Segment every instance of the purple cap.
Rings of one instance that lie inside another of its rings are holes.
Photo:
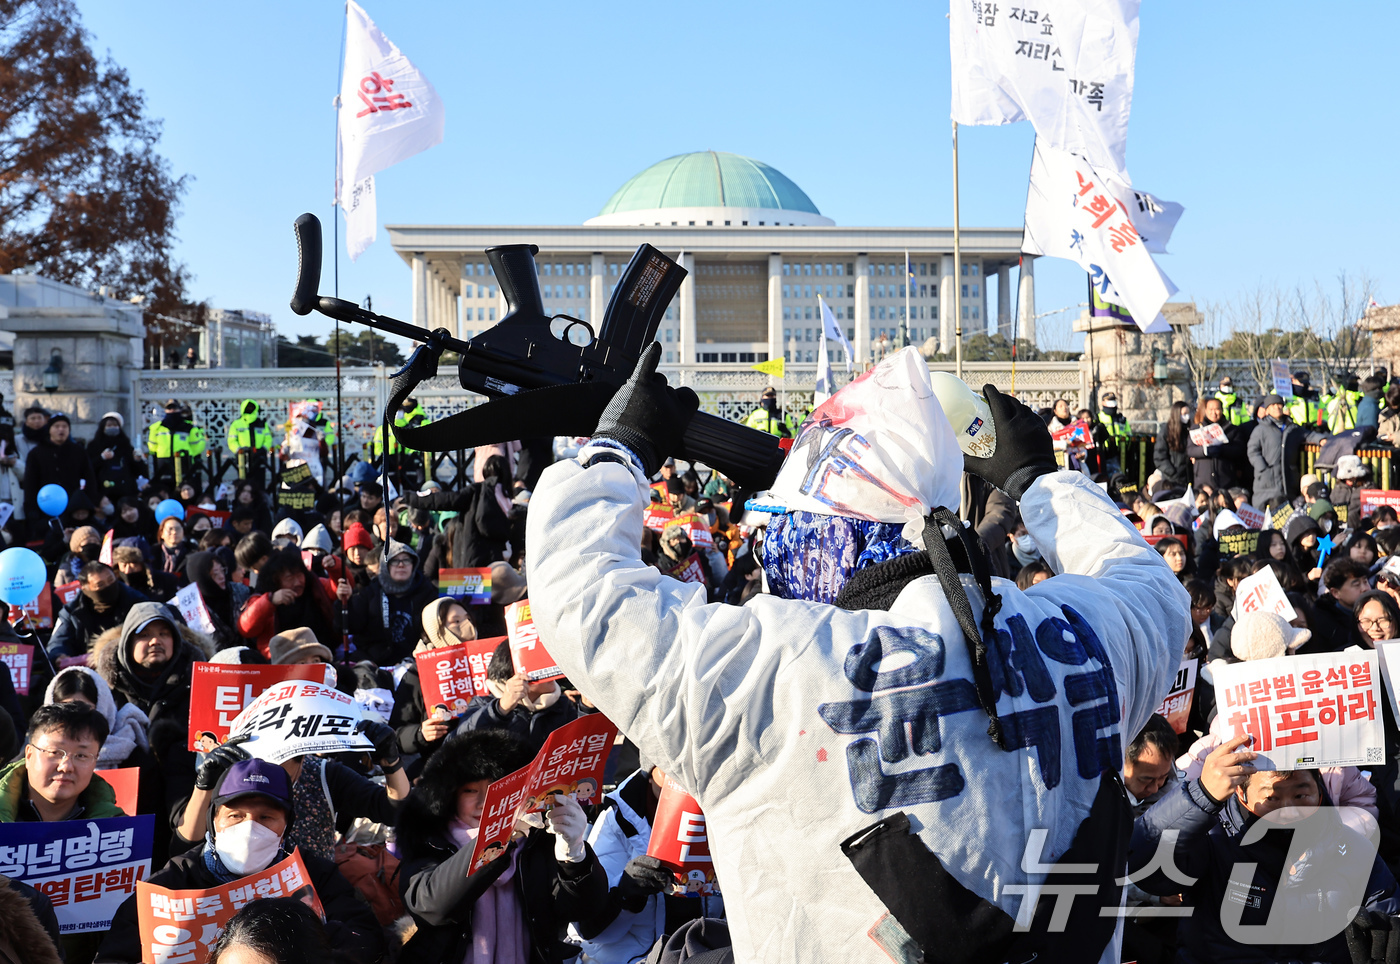
[[[280,765],[253,758],[234,763],[225,774],[213,802],[216,807],[240,797],[254,794],[266,797],[280,805],[290,815],[294,809],[290,781],[284,769]]]

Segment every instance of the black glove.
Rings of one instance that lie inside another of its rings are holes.
[[[593,437],[612,439],[623,444],[641,459],[643,472],[649,477],[659,471],[662,460],[678,449],[685,430],[699,405],[699,398],[690,388],[671,389],[665,377],[655,372],[662,351],[660,343],[653,342],[641,355],[631,377],[615,394],[601,416]]]
[[[1058,471],[1051,435],[1043,420],[1033,411],[1014,397],[1000,393],[993,384],[985,384],[983,392],[993,417],[996,444],[992,457],[983,459],[964,455],[964,467],[967,472],[986,481],[1018,501],[1035,478]]]
[[[644,855],[631,858],[627,864],[616,888],[623,909],[633,913],[641,912],[648,897],[662,892],[676,881],[674,872],[664,867],[657,857]]]
[[[251,758],[250,754],[239,745],[251,738],[249,734],[242,734],[233,737],[208,753],[197,771],[195,782],[196,789],[211,791],[215,789],[224,774],[234,763]]]
[[[356,733],[362,733],[370,739],[374,746],[374,751],[384,773],[395,772],[402,767],[396,729],[376,720],[364,719],[356,727]]]

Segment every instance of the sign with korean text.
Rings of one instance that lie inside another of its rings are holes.
[[[513,664],[516,672],[524,674],[532,684],[562,678],[564,674],[539,640],[538,632],[532,618],[529,599],[511,604],[504,609]]]
[[[1090,427],[1082,420],[1076,420],[1069,425],[1051,432],[1052,437],[1055,441],[1064,443],[1065,447],[1081,447],[1087,449],[1094,448]]]
[[[455,718],[464,713],[473,697],[491,695],[487,685],[487,673],[493,654],[505,637],[493,637],[464,642],[456,645],[424,651],[415,656],[425,709],[429,718],[439,721]]]
[[[1178,735],[1185,733],[1196,687],[1199,660],[1192,658],[1182,659],[1170,691],[1155,712],[1166,718]]]
[[[215,887],[201,890],[173,890],[142,881],[137,888],[137,913],[143,964],[173,964],[180,961],[198,962],[207,960],[210,951],[232,917],[245,905],[255,899],[288,897],[299,900],[311,908],[324,920],[324,910],[297,848],[289,857],[261,871]]]
[[[46,582],[36,597],[28,603],[22,606],[10,608],[12,624],[25,617],[33,629],[51,630],[54,626],[52,583]],[[73,581],[72,586],[74,598],[80,591],[80,585]]]
[[[323,664],[289,665],[249,665],[197,662],[193,664],[190,702],[189,751],[207,752],[228,739],[234,719],[273,685],[291,680],[299,680],[322,683],[333,686],[335,682],[334,667]]]
[[[1269,521],[1270,527],[1281,531],[1297,511],[1290,505],[1286,504],[1274,511]]]
[[[229,734],[249,734],[253,739],[242,745],[252,756],[279,764],[295,757],[313,753],[359,752],[374,749],[371,741],[356,729],[363,715],[351,697],[330,686],[319,683],[293,680],[271,686],[233,720]]]
[[[644,526],[658,533],[664,530],[666,526],[674,520],[676,514],[669,506],[657,503],[649,504],[644,513]]]
[[[1289,770],[1318,767],[1375,765],[1384,762],[1384,728],[1378,702],[1382,697],[1377,653],[1352,651],[1292,656],[1227,664],[1213,669],[1218,710],[1233,736],[1248,734],[1254,738],[1249,748],[1260,755],[1253,763],[1260,770]]]
[[[531,764],[494,782],[488,787],[470,867],[471,873],[505,853],[518,816],[546,808],[553,803],[555,794],[572,794],[583,807],[600,801],[604,769],[618,730],[601,714],[596,713],[580,717],[552,732]]]
[[[489,567],[476,568],[444,569],[439,570],[438,581],[439,595],[451,597],[460,600],[463,605],[474,604],[490,604],[492,591],[491,572]]]
[[[279,506],[297,510],[310,510],[314,505],[315,493],[310,491],[304,492],[288,491],[284,489],[278,492],[277,501]]]
[[[704,572],[698,554],[693,553],[685,559],[672,563],[662,570],[666,574],[682,582],[705,584]],[[665,562],[664,556],[658,560]]]
[[[293,460],[283,469],[280,480],[283,486],[290,487],[311,481],[312,477],[312,472],[309,464],[303,460]]]
[[[1189,437],[1192,443],[1202,448],[1214,445],[1223,445],[1228,443],[1228,439],[1224,430],[1218,423],[1206,423],[1189,431]]]
[[[199,590],[197,583],[191,582],[179,590],[174,597],[175,605],[191,628],[208,635],[213,635],[216,630],[211,616]]]
[[[1361,515],[1362,519],[1369,518],[1376,508],[1383,505],[1390,506],[1400,512],[1400,490],[1362,489],[1359,494],[1360,500]]]
[[[1237,588],[1235,602],[1232,613],[1237,620],[1242,614],[1257,611],[1274,612],[1290,623],[1296,617],[1296,613],[1286,596],[1271,567],[1265,567],[1240,582]]]
[[[62,935],[109,930],[115,909],[135,891],[138,882],[150,876],[155,816],[149,815],[52,822],[16,822],[0,824],[0,874],[27,883],[46,896],[53,906]]]
[[[29,644],[7,643],[0,643],[0,661],[8,666],[15,691],[21,695],[28,695],[33,666],[34,646]]]
[[[647,855],[655,858],[677,874],[673,893],[692,896],[718,894],[719,890],[709,846],[705,816],[692,796],[668,775],[657,803]]]
[[[1286,400],[1293,397],[1292,377],[1287,360],[1273,359],[1270,363],[1270,371],[1273,384],[1273,392]]]
[[[1256,531],[1247,531],[1238,533],[1222,533],[1218,539],[1219,552],[1222,557],[1231,557],[1250,554],[1257,550],[1260,532]]]
[[[1237,515],[1249,529],[1258,530],[1264,529],[1267,517],[1264,512],[1247,503],[1241,503],[1235,510]]]
[[[114,792],[116,805],[127,815],[135,815],[137,811],[140,769],[136,766],[111,769],[99,769],[94,771],[94,776],[99,776],[111,786]]]
[[[695,513],[687,513],[674,519],[667,525],[679,525],[684,527],[693,546],[700,548],[713,548],[714,543],[712,534],[705,518]]]
[[[204,516],[208,518],[215,529],[226,527],[231,516],[231,511],[227,510],[208,509],[198,506],[188,506],[186,510],[186,521],[192,523],[193,519],[199,516]]]

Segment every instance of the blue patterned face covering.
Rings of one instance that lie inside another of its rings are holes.
[[[900,535],[904,524],[878,522],[800,511],[772,516],[767,527],[763,547],[763,566],[772,594],[784,598],[833,603],[854,573],[869,566],[918,550]]]

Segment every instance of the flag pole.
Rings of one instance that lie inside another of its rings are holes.
[[[333,235],[334,287],[335,295],[338,299],[339,271],[338,257],[339,195],[342,189],[340,163],[340,134],[339,127],[341,102],[340,89],[343,82],[344,59],[348,28],[348,3],[342,14],[342,36],[338,64],[337,92],[333,102],[336,117],[334,198],[332,207]],[[335,485],[339,486],[344,473],[344,442],[343,421],[340,318],[335,318],[335,333],[336,403],[335,422],[337,439],[335,447]]]
[[[953,210],[954,305],[955,321],[955,369],[957,377],[961,379],[963,374],[963,364],[960,285],[961,271],[959,190],[958,129],[957,121],[952,121],[953,168],[953,187],[954,191]]]

